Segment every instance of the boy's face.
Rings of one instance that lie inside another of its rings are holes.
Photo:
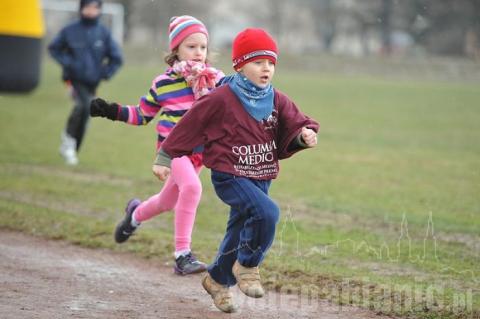
[[[101,9],[98,3],[94,1],[84,6],[81,10],[81,15],[86,18],[92,19],[96,18],[100,15],[101,11]]]
[[[271,82],[273,78],[275,71],[275,64],[268,59],[257,59],[247,63],[238,70],[243,73],[249,80],[259,87],[264,88],[268,86]]]
[[[177,56],[180,61],[191,60],[198,62],[205,63],[207,56],[207,48],[208,40],[206,35],[202,33],[193,33],[184,39],[178,47],[178,51]]]

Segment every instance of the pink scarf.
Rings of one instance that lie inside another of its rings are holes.
[[[173,70],[179,75],[185,78],[188,85],[192,88],[194,94],[195,100],[206,94],[215,87],[217,78],[220,74],[222,75],[224,74],[220,71],[203,63],[187,60],[189,61],[176,61],[173,66]]]

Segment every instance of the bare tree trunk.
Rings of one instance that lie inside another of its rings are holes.
[[[325,32],[324,30],[323,37],[323,42],[325,46],[328,51],[331,51],[333,41],[335,37],[336,31],[336,15],[333,9],[332,0],[326,0],[325,3],[325,8],[326,20],[324,24]]]
[[[134,9],[130,0],[118,0],[117,2],[123,5],[124,9],[125,16],[124,17],[124,32],[123,39],[124,41],[128,41],[130,35],[130,31],[132,26],[131,17],[133,13]]]
[[[380,15],[381,28],[382,40],[382,49],[383,53],[389,55],[392,49],[391,36],[391,27],[392,5],[392,0],[382,0],[382,5]]]
[[[476,61],[480,61],[480,2],[475,0],[471,0],[471,4],[473,9],[471,23],[467,31],[466,31],[464,48],[465,46],[465,53],[468,57],[472,58]]]
[[[270,13],[270,17],[269,24],[273,34],[272,34],[277,41],[279,46],[281,46],[281,34],[283,30],[282,26],[283,10],[284,4],[284,0],[270,0],[269,3]]]

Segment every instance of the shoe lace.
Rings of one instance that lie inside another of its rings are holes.
[[[194,254],[190,252],[191,253],[189,253],[185,255],[180,257],[179,259],[179,263],[183,266],[187,264],[190,264],[198,262],[198,261]]]
[[[123,233],[127,235],[133,235],[133,234],[135,231],[137,227],[132,226],[130,223],[126,223],[123,228]]]
[[[193,263],[198,261],[196,257],[193,253],[189,252],[191,253],[189,253],[185,256],[186,260],[190,263]]]

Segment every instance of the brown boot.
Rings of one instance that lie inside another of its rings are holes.
[[[213,300],[216,307],[220,310],[224,312],[229,313],[236,312],[238,308],[234,303],[232,294],[227,286],[224,286],[218,283],[211,277],[208,272],[204,278],[203,277],[202,284],[203,288],[210,294]]]
[[[254,298],[259,298],[264,296],[264,290],[261,284],[260,280],[260,276],[258,267],[245,267],[240,264],[237,259],[233,266],[232,271],[237,281],[237,283],[241,291],[248,296]]]

